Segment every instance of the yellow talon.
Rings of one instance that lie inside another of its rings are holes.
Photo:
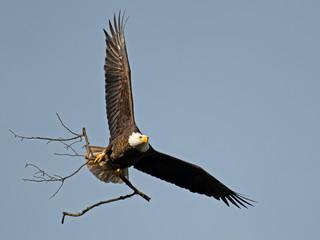
[[[95,160],[94,159],[94,163],[99,163],[103,160],[104,160],[106,155],[104,152],[98,155],[97,156]]]
[[[120,173],[121,169],[119,167],[118,169],[114,170],[113,175],[117,177],[121,176],[120,175]]]

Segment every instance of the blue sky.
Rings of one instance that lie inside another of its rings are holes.
[[[0,120],[0,137],[2,153],[0,183],[2,212],[0,218],[0,239],[129,239],[316,239],[320,236],[318,231],[320,208],[319,178],[320,160],[320,57],[319,2],[314,1],[190,1],[15,1],[1,0],[0,5],[0,41],[1,87],[0,101],[2,112]],[[132,76],[133,93],[136,121],[141,130],[150,137],[151,144],[158,150],[199,165],[235,191],[245,194],[257,201],[255,208],[239,210],[207,197],[194,194],[131,168],[130,175],[132,183],[153,198],[150,203],[137,196],[127,200],[99,207],[78,218],[67,218],[64,226],[60,223],[62,210],[76,212],[96,202],[132,192],[124,185],[106,184],[98,181],[86,168],[68,181],[55,198],[49,199],[59,185],[29,183],[21,180],[32,176],[34,170],[24,167],[26,163],[33,163],[50,173],[69,175],[83,163],[83,159],[54,156],[52,152],[65,152],[62,145],[37,141],[20,141],[14,138],[8,129],[26,136],[68,137],[68,133],[60,126],[55,114],[59,113],[65,123],[74,131],[80,132],[82,127],[86,127],[91,143],[95,145],[107,145],[109,136],[105,113],[103,68],[105,51],[103,28],[107,27],[107,20],[122,8],[129,17],[125,31]]]

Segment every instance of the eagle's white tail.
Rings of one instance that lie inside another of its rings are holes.
[[[121,183],[123,182],[120,177],[117,176],[114,171],[108,163],[108,159],[101,161],[98,163],[94,163],[94,161],[98,155],[102,153],[105,149],[105,147],[95,146],[89,146],[90,150],[89,154],[86,151],[86,154],[87,166],[92,173],[99,179],[104,182]],[[129,176],[128,168],[125,168],[120,171],[122,175],[126,177],[128,180]]]

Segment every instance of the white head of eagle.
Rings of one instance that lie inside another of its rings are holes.
[[[146,152],[149,148],[148,137],[145,135],[140,134],[142,133],[137,132],[133,132],[130,136],[128,140],[130,146],[131,146],[141,152]]]

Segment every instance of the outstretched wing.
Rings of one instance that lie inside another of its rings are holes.
[[[247,208],[246,204],[252,206],[250,202],[251,200],[231,190],[200,167],[165,154],[158,152],[151,148],[145,156],[134,165],[135,168],[153,176],[174,184],[180,187],[185,188],[193,192],[206,195],[210,197],[214,197],[218,200],[222,199],[224,203],[229,206],[229,201],[240,209],[240,206]]]
[[[110,134],[110,141],[123,133],[127,127],[134,123],[133,103],[131,85],[131,75],[126,48],[124,33],[124,13],[121,18],[121,13],[119,12],[118,20],[116,19],[116,15],[114,15],[114,20],[113,27],[110,19],[109,21],[110,35],[104,30],[106,37],[106,46],[107,44],[105,63],[104,67],[105,73],[105,95],[107,111],[107,115]]]

